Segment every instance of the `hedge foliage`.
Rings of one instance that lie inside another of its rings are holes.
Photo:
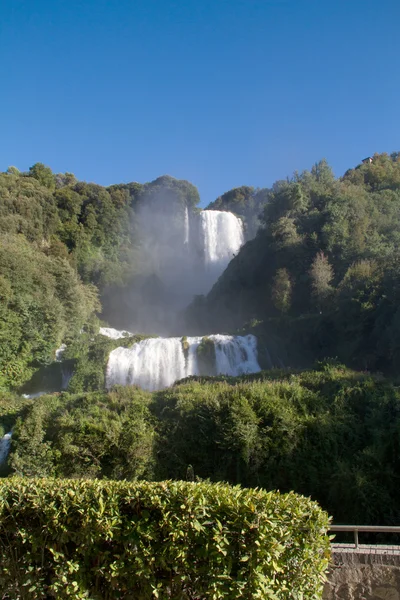
[[[328,517],[315,502],[292,493],[286,495],[219,484],[182,482],[140,483],[45,479],[35,480],[14,478],[0,481],[0,587],[5,597],[27,599],[51,598],[130,599],[172,598],[176,599],[291,598],[320,598],[329,555],[329,542],[326,532]]]

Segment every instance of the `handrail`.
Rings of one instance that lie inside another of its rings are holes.
[[[348,532],[354,532],[354,538],[355,548],[358,548],[359,544],[358,537],[358,532],[384,533],[400,533],[400,526],[379,526],[357,525],[332,525],[329,527],[329,531]]]

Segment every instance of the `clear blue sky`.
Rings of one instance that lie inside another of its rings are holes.
[[[55,171],[73,171],[78,178],[106,185],[124,181],[149,181],[164,173],[190,180],[199,187],[203,206],[230,188],[241,185],[268,186],[294,171],[311,167],[319,158],[326,157],[338,176],[374,152],[400,150],[399,0],[7,0],[2,7],[0,30],[1,88],[0,171],[13,164],[23,171],[36,162],[46,163]]]

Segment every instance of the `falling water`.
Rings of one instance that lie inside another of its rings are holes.
[[[112,339],[120,339],[126,337],[132,336],[134,334],[130,332],[123,330],[118,330],[114,328],[108,327],[100,327],[99,330],[99,334]]]
[[[168,387],[178,380],[191,375],[196,375],[200,373],[197,353],[197,349],[202,339],[201,337],[187,337],[188,350],[185,354],[181,338],[157,338],[147,339],[135,344],[130,348],[119,347],[110,353],[107,369],[106,379],[108,389],[116,384],[125,385],[130,385],[134,384],[151,391]],[[228,336],[219,334],[207,336],[214,342],[216,358],[216,373],[235,376],[247,373],[259,372],[260,368],[257,359],[257,339],[253,336]]]
[[[209,337],[214,341],[216,357],[216,368],[217,374],[223,374],[231,376],[236,376],[248,373],[260,372],[260,368],[257,357],[257,339],[254,335],[240,336],[229,336],[217,334]]]
[[[62,344],[55,352],[55,356],[56,362],[60,363],[61,381],[61,390],[65,390],[68,388],[69,382],[72,377],[73,373],[71,361],[63,362],[63,356],[67,348],[66,344]],[[47,392],[37,392],[36,395],[34,394],[27,396],[31,398],[37,397],[46,393]]]
[[[244,241],[243,225],[241,220],[232,213],[223,211],[204,210],[200,213],[201,225],[204,241],[204,254],[206,267],[211,268],[217,267],[220,273],[224,270],[230,261],[238,252]]]
[[[187,206],[185,208],[184,227],[184,243],[185,245],[189,245],[189,214]]]
[[[38,398],[44,395],[54,393],[51,391],[36,391],[38,392],[33,392],[28,394],[24,393],[22,395],[23,398],[29,399],[33,399]]]
[[[5,434],[1,439],[0,437],[0,465],[2,465],[7,459],[10,450],[11,444],[12,432],[10,432]]]
[[[107,387],[117,384],[124,385],[135,384],[145,389],[155,390],[170,386],[178,379],[184,378],[186,374],[185,365],[185,358],[182,346],[181,338],[150,338],[135,344],[130,348],[119,347],[110,353],[107,369]]]
[[[55,358],[56,362],[61,362],[62,360],[63,355],[66,349],[66,345],[62,343],[60,347],[56,349],[55,354]]]

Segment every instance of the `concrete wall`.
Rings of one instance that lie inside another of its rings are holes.
[[[349,553],[334,552],[332,564],[329,572],[328,581],[324,590],[324,600],[400,600],[400,556],[388,554],[374,554],[353,552]]]

